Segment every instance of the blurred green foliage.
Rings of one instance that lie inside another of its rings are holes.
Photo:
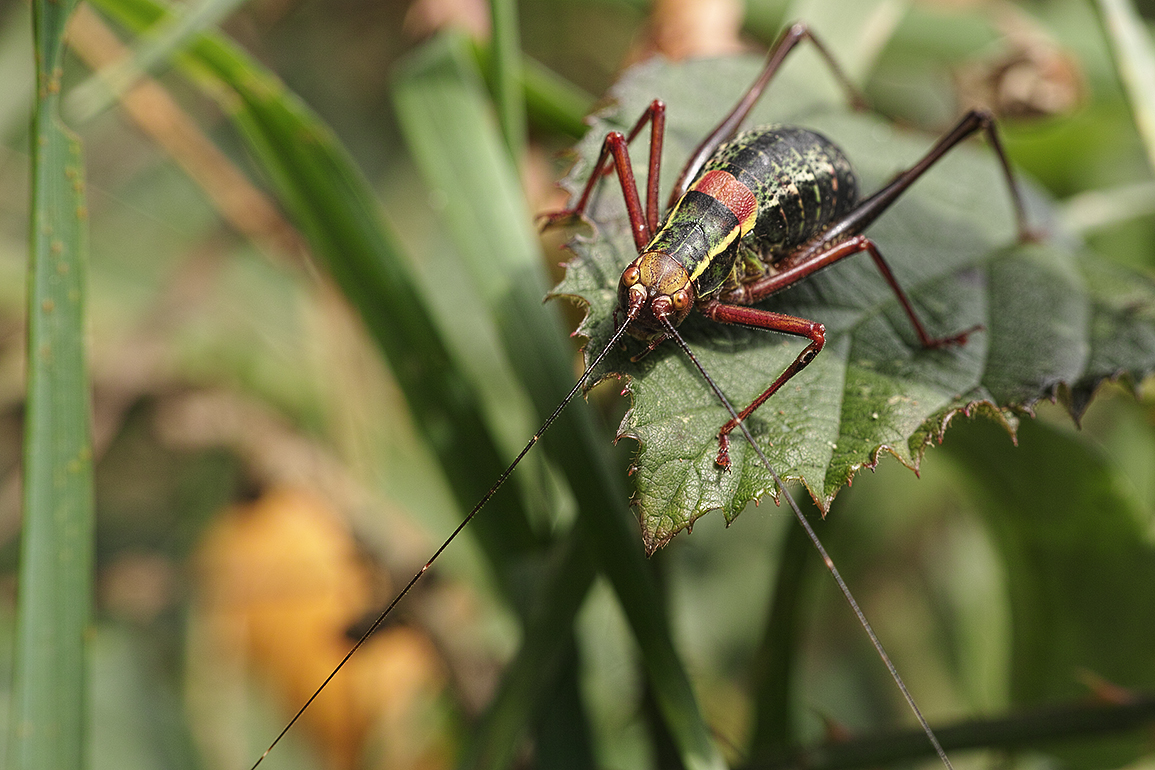
[[[88,303],[97,465],[97,617],[93,643],[92,767],[248,767],[285,721],[284,689],[203,645],[214,624],[193,555],[222,507],[290,482],[327,496],[380,580],[407,579],[468,508],[453,474],[472,479],[470,459],[447,473],[438,461],[459,447],[452,426],[411,411],[402,392],[408,372],[381,366],[387,328],[368,313],[374,253],[366,249],[366,273],[324,278],[337,264],[316,236],[337,220],[307,222],[291,199],[280,204],[311,242],[312,262],[291,230],[267,218],[244,234],[172,158],[115,107],[73,124],[86,145],[92,256]],[[1018,708],[1112,694],[1106,683],[1146,692],[1152,687],[1151,516],[1155,508],[1155,435],[1151,402],[1106,385],[1077,432],[1060,410],[1043,403],[1037,423],[1024,422],[1018,448],[992,425],[956,425],[926,458],[919,479],[888,460],[844,492],[819,530],[933,724],[1013,716]],[[521,515],[526,546],[504,565],[487,555],[507,524],[455,544],[397,621],[434,638],[449,684],[424,712],[447,762],[466,754],[476,725],[506,753],[546,766],[586,760],[611,768],[663,764],[696,755],[676,719],[639,661],[638,634],[618,587],[594,571],[604,555],[569,530],[587,488],[567,489],[563,454],[530,459],[492,516]],[[222,30],[286,84],[288,102],[253,69],[247,107],[223,98],[187,51],[152,73],[203,134],[267,196],[284,195],[286,176],[305,171],[286,162],[280,175],[254,144],[262,104],[317,116],[333,133],[281,148],[314,160],[329,139],[381,204],[358,214],[394,237],[456,378],[445,399],[470,407],[496,459],[510,459],[537,426],[545,398],[523,371],[536,365],[502,346],[507,332],[485,281],[511,279],[462,266],[446,210],[453,196],[424,182],[394,112],[392,76],[415,47],[416,12],[400,3],[252,1],[232,13]],[[675,646],[704,719],[729,762],[756,764],[794,741],[819,742],[832,722],[859,736],[910,724],[892,684],[816,559],[780,560],[796,524],[766,504],[725,528],[709,516],[649,563],[665,598]],[[1010,156],[1062,203],[1061,213],[1099,255],[1147,273],[1155,267],[1155,215],[1142,193],[1152,173],[1093,5],[1079,0],[1006,5],[1070,56],[1085,97],[1071,113],[1003,122]],[[27,7],[11,1],[0,10],[0,130],[0,522],[4,575],[0,646],[10,646],[14,611],[28,200],[28,129],[33,73]],[[954,83],[967,68],[999,58],[1006,44],[997,12],[892,2],[900,12],[874,59],[866,90],[882,111],[936,132],[957,112]],[[519,9],[523,53],[588,93],[604,94],[647,21],[642,3],[524,0]],[[960,766],[1005,760],[1026,766],[1115,767],[1146,760],[1142,732],[953,755]],[[496,672],[527,647],[550,585],[565,588],[570,573],[577,622],[551,641],[550,655],[522,694]],[[573,140],[529,100],[534,161],[521,160],[523,177],[557,179],[564,163],[549,161]],[[841,4],[765,2],[747,8],[747,30],[755,46],[766,46],[787,14],[838,18]],[[623,481],[629,446],[610,447],[624,404],[612,392],[590,397],[613,478]],[[269,767],[332,767],[301,729],[267,761]],[[768,687],[780,686],[790,722],[767,729],[755,707]],[[767,645],[770,596],[791,585],[792,613],[777,605],[789,638]],[[485,704],[495,689],[523,721],[501,727]],[[89,75],[85,64],[73,58],[65,67],[65,94]],[[764,674],[786,658],[792,682]],[[392,754],[378,741],[369,752],[381,767]],[[558,205],[531,196],[527,213]],[[966,746],[985,746],[981,724]],[[126,12],[146,4],[105,2]]]

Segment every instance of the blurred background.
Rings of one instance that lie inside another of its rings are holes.
[[[224,101],[164,55],[115,98],[88,78],[142,46],[108,5],[81,8],[72,22],[64,115],[85,143],[90,231],[88,322],[93,385],[97,524],[95,629],[91,639],[91,755],[93,768],[247,768],[348,648],[365,615],[384,604],[465,514],[437,460],[435,431],[415,417],[366,324],[274,193],[278,182],[245,145]],[[1107,383],[1076,432],[1063,408],[1043,402],[1015,450],[1005,432],[989,424],[959,424],[914,473],[887,459],[843,493],[820,531],[933,724],[1003,716],[1029,701],[1125,698],[1155,684],[1155,618],[1151,516],[1155,508],[1155,403]],[[1010,158],[1055,197],[1059,220],[1103,258],[1149,274],[1155,265],[1155,192],[1150,163],[1097,5],[1087,0],[1012,2],[929,0],[871,3],[679,0],[525,0],[517,8],[522,50],[554,88],[551,108],[530,103],[528,141],[516,162],[530,214],[564,205],[557,187],[581,121],[625,66],[655,54],[675,58],[765,51],[785,21],[804,17],[840,52],[853,50],[873,105],[902,122],[938,133],[969,105],[984,104],[999,112]],[[424,181],[403,139],[392,94],[398,63],[450,27],[465,35],[485,60],[491,13],[482,0],[253,0],[196,7],[320,116],[368,181],[386,223],[473,385],[502,455],[510,459],[539,423],[474,286],[461,273],[443,217],[445,194]],[[266,763],[269,768],[449,768],[463,757],[522,635],[518,611],[498,583],[532,584],[541,566],[530,557],[515,576],[496,578],[485,549],[467,530],[391,621],[357,656]],[[660,576],[676,642],[708,725],[728,762],[749,763],[767,607],[793,520],[766,504],[748,511],[728,530],[711,515],[649,563]],[[0,587],[0,668],[10,666],[19,534],[28,209],[28,119],[34,94],[29,6],[4,0],[0,2]],[[510,749],[518,766],[592,762],[603,767],[665,766],[672,762],[627,622],[607,581],[598,577],[576,616],[572,665],[585,750],[547,754],[548,738],[531,728]],[[792,736],[807,742],[911,724],[893,686],[820,566],[811,562],[795,590],[803,625],[791,665],[799,684]],[[959,753],[958,764],[1110,767],[1149,763],[1150,732],[1117,739]],[[998,516],[1019,500],[1049,505],[1041,522],[1068,537],[1036,575],[1035,592],[1010,596],[1008,574],[1028,567],[997,547]],[[542,500],[529,527],[542,541],[568,529],[576,506],[554,466],[531,458],[523,471]],[[1024,697],[1014,671],[1032,627],[1063,655],[1091,647],[1100,652]],[[626,405],[615,382],[592,395],[607,448]],[[1094,557],[1068,548],[1104,522],[1126,533]],[[1104,647],[1104,595],[1132,622]],[[565,232],[545,234],[540,257],[556,279]],[[612,450],[623,481],[632,445]],[[837,25],[861,13],[873,21],[849,32]],[[0,713],[7,713],[9,671],[0,676]],[[1105,591],[1071,599],[1070,592],[1091,584]],[[1150,30],[1155,2],[1137,6]],[[568,351],[575,376],[581,367],[576,340]],[[1023,602],[1036,605],[1038,618],[1016,615]],[[581,312],[565,307],[571,329]]]

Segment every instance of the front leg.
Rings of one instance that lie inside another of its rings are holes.
[[[647,244],[658,226],[658,193],[660,181],[660,169],[665,123],[665,103],[656,98],[627,135],[614,131],[606,136],[599,156],[578,200],[573,207],[555,212],[542,214],[537,217],[543,229],[584,216],[591,193],[602,176],[617,171],[627,209],[636,246],[639,251]],[[629,154],[628,146],[648,122],[651,126],[651,133],[645,210],[642,209]]]
[[[729,456],[729,435],[736,427],[775,393],[788,381],[810,363],[825,346],[825,328],[821,323],[761,309],[737,305],[730,305],[714,300],[699,307],[703,315],[717,322],[775,331],[807,338],[811,342],[770,386],[749,405],[739,413],[737,419],[732,419],[721,428],[718,435],[719,447],[716,464],[727,469],[731,463]]]

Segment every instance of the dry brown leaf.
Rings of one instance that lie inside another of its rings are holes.
[[[226,657],[241,656],[277,690],[287,707],[296,708],[307,699],[352,646],[344,631],[372,605],[372,577],[347,530],[321,500],[301,490],[283,488],[270,491],[255,502],[227,510],[207,531],[196,559],[201,606],[214,643]],[[379,729],[374,768],[444,767],[450,757],[435,727],[425,727],[444,686],[443,666],[427,637],[416,629],[400,627],[383,629],[362,648],[305,713],[300,723],[320,748],[328,767],[338,770],[359,767],[370,736]]]
[[[1087,89],[1085,77],[1076,57],[1064,50],[1033,18],[1011,5],[1000,5],[996,17],[996,27],[1004,34],[1003,51],[995,57],[974,62],[957,73],[959,100],[963,109],[988,108],[1001,118],[1037,118],[1071,114],[1085,101]]]
[[[696,57],[710,57],[734,54],[744,50],[739,38],[744,9],[740,0],[657,0],[652,10],[650,34],[652,50],[674,60]]]

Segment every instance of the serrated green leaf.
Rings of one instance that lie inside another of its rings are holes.
[[[16,770],[51,770],[86,766],[87,679],[86,640],[90,632],[93,547],[93,490],[89,384],[85,350],[85,309],[87,204],[84,189],[84,164],[79,140],[59,118],[65,28],[74,3],[34,2],[33,8],[37,71],[37,99],[31,131],[32,178],[27,313],[27,392],[23,452],[23,511],[9,765]]]
[[[984,411],[1013,429],[1016,412],[1069,389],[1072,414],[1078,417],[1101,379],[1128,374],[1135,380],[1155,368],[1155,288],[1149,280],[1109,267],[1057,231],[1046,203],[1036,194],[1028,195],[1030,225],[1044,234],[1039,243],[1018,243],[1009,192],[991,152],[969,143],[950,152],[869,230],[932,335],[948,335],[982,324],[965,346],[924,351],[893,293],[865,256],[854,256],[768,300],[765,307],[825,323],[828,343],[816,360],[746,422],[783,478],[801,480],[823,510],[860,468],[873,466],[884,450],[915,470],[928,443],[940,439],[953,414]],[[664,345],[636,364],[629,360],[641,347],[630,343],[612,355],[600,375],[626,374],[634,404],[619,433],[639,440],[636,499],[649,549],[659,547],[705,512],[720,508],[729,521],[750,501],[772,490],[772,481],[743,440],[733,442],[731,472],[715,466],[716,433],[728,416],[673,345]],[[654,97],[668,104],[663,186],[668,191],[690,151],[756,77],[761,61],[750,57],[675,65],[650,63],[631,70],[613,92],[615,103],[578,147],[579,160],[571,184],[585,178],[606,132],[630,126]],[[840,145],[854,164],[867,194],[919,159],[934,139],[898,128],[878,115],[858,114],[814,95],[821,72],[788,65],[753,112],[747,124],[792,123],[819,131]],[[591,307],[580,331],[590,338],[589,352],[599,351],[612,332],[617,278],[635,254],[617,187],[606,184],[590,207],[596,235],[572,243],[576,256],[555,293],[578,297]],[[735,405],[748,404],[803,348],[795,338],[711,324],[695,314],[681,328],[688,341]],[[644,162],[635,161],[635,172],[644,177]]]

